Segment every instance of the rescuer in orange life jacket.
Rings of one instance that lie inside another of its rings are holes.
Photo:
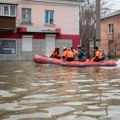
[[[69,62],[74,60],[74,53],[68,48],[64,47],[63,50],[63,55],[62,56],[63,60],[69,61]]]
[[[64,60],[66,60],[67,48],[68,47],[63,47],[63,51],[62,58]]]
[[[74,55],[74,59],[76,59],[78,53],[77,49],[76,51],[73,47],[71,47],[71,51],[72,51]]]
[[[61,57],[60,51],[59,48],[56,48],[52,50],[52,53],[50,57],[53,58],[60,59]]]
[[[102,54],[101,50],[98,49],[98,47],[93,48],[95,49],[95,57],[91,60],[98,62],[102,61]]]

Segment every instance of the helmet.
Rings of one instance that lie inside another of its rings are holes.
[[[63,50],[67,49],[67,47],[63,47]]]
[[[59,48],[55,48],[56,51],[59,51]]]
[[[94,49],[98,50],[98,49],[97,45]]]

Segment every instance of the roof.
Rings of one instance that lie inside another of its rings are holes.
[[[19,0],[0,0],[0,4],[17,4]]]
[[[118,10],[114,12],[109,14],[108,15],[101,18],[101,20],[110,18],[120,15],[120,10]]]
[[[58,3],[61,4],[59,3],[64,4],[68,4],[75,5],[79,5],[83,2],[85,1],[83,0],[26,0],[24,1],[34,2],[38,2],[51,3]]]

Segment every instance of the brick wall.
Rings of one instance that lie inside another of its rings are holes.
[[[114,52],[116,57],[119,56],[120,56],[120,16],[115,16],[117,17],[106,18],[108,19],[103,19],[101,22],[101,49],[104,49],[106,54],[109,55],[109,48],[110,50],[109,45],[109,41],[112,40],[114,41],[114,45],[113,48],[114,46],[114,51],[111,52]],[[110,34],[108,32],[108,26],[109,24],[113,24],[114,26],[114,32]]]

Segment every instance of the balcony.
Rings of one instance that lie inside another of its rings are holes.
[[[3,33],[14,32],[16,27],[16,17],[4,16],[0,16],[0,33]]]

